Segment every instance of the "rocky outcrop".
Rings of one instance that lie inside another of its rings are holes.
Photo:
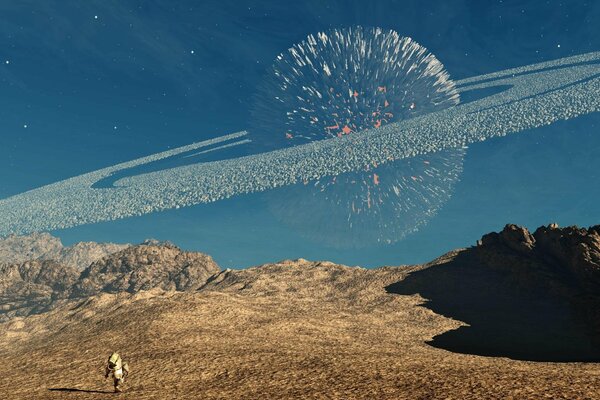
[[[58,262],[67,266],[76,268],[80,271],[82,271],[94,262],[110,255],[119,252],[131,246],[127,244],[102,243],[90,242],[81,242],[69,247],[63,248],[55,259]]]
[[[82,270],[89,266],[93,262],[111,254],[121,251],[130,246],[121,244],[86,242],[82,242],[66,248],[59,239],[47,233],[34,233],[26,236],[17,236],[13,235],[0,240],[0,263],[9,264],[17,264],[32,260],[53,260],[66,266]]]
[[[0,264],[0,322],[18,316],[24,316],[45,311],[51,309],[56,301],[67,298],[92,296],[104,292],[119,292],[123,291],[134,293],[143,290],[156,289],[186,291],[195,290],[205,284],[209,277],[220,272],[218,265],[208,256],[201,253],[185,252],[173,245],[149,241],[147,244],[129,247],[94,262],[82,272],[74,266],[86,260],[94,259],[107,249],[84,243],[76,245],[70,253],[72,262],[64,264],[53,260],[32,260],[20,263]],[[86,249],[92,253],[86,255]]]
[[[17,264],[6,264],[0,265],[0,322],[16,316],[23,316],[48,310],[55,300],[68,298],[73,284],[78,280],[79,272],[75,268],[63,265],[51,260],[35,260]]]
[[[566,268],[580,287],[600,295],[600,225],[594,226],[587,229],[575,227],[558,228],[556,224],[538,228],[533,235],[536,242],[535,251],[538,256],[556,268]]]
[[[211,276],[218,273],[220,269],[210,256],[200,253],[186,252],[171,244],[157,244],[148,241],[147,244],[131,247],[95,262],[83,271],[79,280],[74,286],[72,297],[80,297],[89,296],[102,292],[109,292],[113,293],[124,291],[134,293],[143,290],[158,288],[165,290],[176,290],[183,291],[194,290],[204,285]]]
[[[477,247],[471,250],[480,262],[482,266],[509,273],[515,283],[523,288],[530,288],[534,286],[542,286],[559,299],[569,304],[579,321],[587,326],[594,341],[600,344],[600,225],[584,228],[573,226],[561,228],[555,223],[539,228],[532,234],[525,228],[514,225],[508,225],[499,233],[492,233],[484,236]]]
[[[518,279],[520,284],[527,285],[529,280],[543,283],[550,287],[563,293],[576,291],[592,295],[600,295],[600,226],[594,226],[587,229],[575,227],[559,228],[557,224],[552,224],[538,228],[532,235],[526,228],[510,224],[498,233],[491,233],[483,236],[477,247],[471,250],[486,266],[502,270],[511,270]]]
[[[600,236],[598,226],[589,228],[567,227],[561,228],[554,224],[539,228],[532,234],[526,228],[510,224],[501,231],[486,234],[478,242],[476,247],[468,248],[438,260],[409,275],[406,279],[389,287],[389,291],[400,294],[419,294],[428,300],[427,307],[437,313],[465,322],[470,325],[435,337],[431,344],[452,351],[490,356],[500,356],[527,360],[548,361],[600,361]]]

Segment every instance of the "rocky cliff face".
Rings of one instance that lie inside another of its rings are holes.
[[[201,253],[185,252],[173,245],[153,242],[136,246],[132,246],[91,263],[83,272],[74,265],[79,265],[82,261],[96,258],[108,248],[86,243],[76,245],[70,253],[70,263],[38,259],[50,255],[47,250],[51,247],[60,254],[60,247],[41,245],[31,247],[27,238],[27,244],[20,247],[30,249],[29,255],[38,256],[37,260],[8,264],[0,264],[0,322],[18,316],[24,316],[52,309],[57,300],[75,297],[85,297],[105,292],[117,292],[126,291],[131,293],[157,288],[165,290],[192,291],[204,285],[210,276],[220,271],[218,265],[208,256]],[[42,242],[57,244],[50,236],[43,236]],[[11,238],[13,244],[18,242]],[[40,243],[38,236],[36,243]]]
[[[483,236],[477,247],[471,250],[483,266],[497,270],[509,272],[516,285],[526,288],[536,285],[545,287],[555,297],[568,303],[579,320],[587,326],[594,341],[600,344],[600,225],[585,228],[571,227],[560,228],[555,223],[539,228],[532,234],[525,228],[514,225],[507,225],[500,233],[493,233]]]
[[[430,344],[452,351],[482,355],[542,361],[600,361],[600,238],[598,226],[586,229],[574,227],[559,228],[555,223],[538,229],[532,234],[525,228],[515,225],[506,225],[502,231],[485,234],[475,247],[454,252],[429,264],[387,289],[398,294],[419,294],[428,300],[427,305],[434,312],[466,322],[469,326],[445,333],[434,339]]]
[[[0,263],[7,264],[17,264],[32,260],[52,260],[69,267],[71,267],[81,270],[85,269],[93,262],[111,254],[118,252],[130,246],[128,245],[106,243],[84,242],[78,243],[70,247],[65,247],[59,239],[47,233],[32,233],[34,234],[23,236],[10,236],[0,240]]]
[[[600,225],[587,228],[570,227],[560,228],[555,224],[539,228],[532,234],[525,228],[510,224],[505,227],[501,232],[484,235],[476,248],[472,250],[483,263],[493,268],[512,271],[517,276],[521,276],[520,283],[527,284],[527,279],[531,279],[541,282],[562,293],[566,294],[575,290],[592,295],[600,295]]]

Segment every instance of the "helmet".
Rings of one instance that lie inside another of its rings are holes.
[[[117,364],[120,359],[120,358],[119,354],[115,352],[116,353],[112,353],[108,360],[108,363],[111,368],[114,368]]]

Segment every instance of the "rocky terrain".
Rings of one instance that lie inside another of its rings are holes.
[[[590,336],[600,348],[600,224],[587,229],[575,227],[559,228],[555,223],[545,227],[540,227],[532,235],[527,229],[513,225],[507,225],[500,234],[493,233],[483,236],[480,246],[473,250],[481,264],[502,271],[506,271],[517,280],[518,284],[524,288],[531,288],[532,281],[547,291],[550,296],[561,300],[568,304],[581,323],[588,327]]]
[[[514,225],[507,225],[501,232],[484,235],[475,247],[459,251],[444,262],[433,265],[388,288],[390,292],[401,294],[419,294],[428,299],[427,307],[438,313],[466,322],[469,326],[437,336],[430,344],[449,350],[489,356],[503,356],[520,359],[546,361],[600,361],[600,226],[587,229],[572,227],[561,228],[552,224],[546,227],[540,227],[532,235],[527,229]]]
[[[109,382],[103,380],[102,366],[110,352],[118,350],[133,368],[121,399],[202,399],[310,398],[357,399],[600,399],[600,364],[593,362],[531,362],[533,353],[510,354],[507,342],[517,348],[532,344],[530,335],[539,335],[554,358],[574,353],[580,359],[580,346],[560,347],[563,341],[545,337],[543,331],[555,332],[559,338],[588,340],[594,336],[594,316],[584,305],[600,293],[595,282],[598,269],[598,229],[542,227],[532,235],[525,229],[509,224],[502,232],[484,236],[477,246],[453,251],[425,265],[369,269],[303,260],[289,260],[242,270],[220,270],[210,257],[197,253],[186,253],[170,244],[150,243],[131,247],[96,261],[78,275],[48,261],[13,265],[2,272],[2,290],[7,296],[24,286],[43,285],[48,292],[45,302],[20,316],[12,315],[0,324],[0,391],[15,399],[78,399],[101,398],[112,389]],[[494,340],[516,330],[525,336],[525,340]],[[438,343],[439,339],[453,333],[464,342]],[[590,339],[588,348],[598,350]],[[444,347],[459,346],[451,352]]]
[[[37,259],[11,264],[0,264],[0,321],[5,321],[16,316],[25,316],[50,310],[59,300],[92,296],[101,293],[134,292],[156,288],[167,290],[193,290],[205,284],[207,279],[221,270],[209,256],[199,253],[186,252],[169,243],[148,242],[135,246],[127,246],[88,244],[80,244],[66,250],[59,246],[60,242],[48,235],[35,235],[32,242],[32,237],[23,237],[23,243],[20,247],[14,237],[9,238],[15,248],[28,249],[28,253]],[[97,259],[82,271],[69,260],[95,259],[100,253],[107,253],[109,249],[115,250],[119,247],[123,249]],[[84,248],[90,249],[91,254],[72,257]],[[46,259],[56,255],[56,260]],[[71,252],[76,247],[76,253]]]
[[[16,264],[34,260],[52,260],[66,266],[82,270],[89,266],[91,263],[104,257],[127,248],[130,245],[124,245],[109,243],[81,242],[69,247],[65,247],[59,239],[46,233],[36,233],[26,236],[18,236],[12,235],[0,240],[0,264]]]

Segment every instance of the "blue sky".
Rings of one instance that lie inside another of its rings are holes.
[[[593,1],[368,1],[247,2],[238,0],[202,1],[0,1],[0,198],[127,160],[248,128],[251,97],[276,55],[315,32],[354,25],[377,26],[395,30],[418,41],[442,61],[452,78],[456,79],[587,52],[600,50],[600,3]],[[244,196],[216,203],[53,232],[67,243],[83,240],[137,242],[150,237],[174,242],[186,249],[206,251],[224,267],[242,267],[287,258],[325,259],[350,265],[375,266],[425,262],[453,248],[471,245],[481,235],[511,222],[534,228],[555,221],[562,225],[592,225],[600,223],[600,179],[597,157],[600,151],[600,116],[595,114],[470,146],[465,160],[464,172],[452,198],[424,229],[393,245],[353,249],[334,249],[307,239],[277,221],[267,209],[263,195]]]

